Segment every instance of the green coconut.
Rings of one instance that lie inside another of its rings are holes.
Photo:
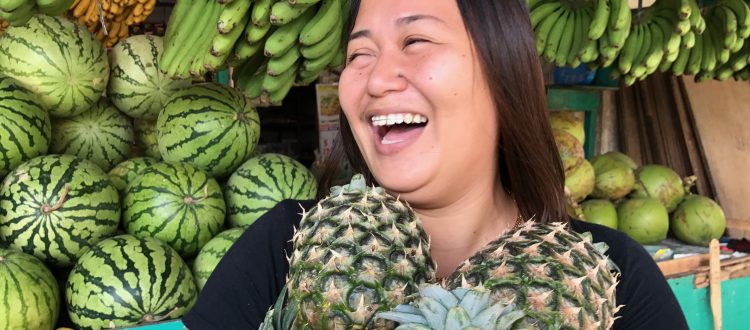
[[[551,127],[555,129],[559,129],[567,132],[574,136],[581,144],[585,144],[585,133],[583,117],[580,112],[566,111],[551,111],[549,116]]]
[[[570,196],[577,201],[582,201],[593,191],[595,184],[595,175],[594,170],[590,162],[585,159],[581,164],[572,170],[569,175],[566,176],[565,181],[565,185],[570,192]]]
[[[633,193],[633,197],[651,197],[657,199],[666,207],[668,212],[674,211],[683,199],[685,195],[685,188],[682,179],[675,171],[668,167],[661,165],[652,164],[643,166],[636,171],[636,182]]]
[[[618,230],[624,232],[633,239],[642,245],[655,244],[665,239],[669,228],[669,216],[666,209],[659,200],[647,197],[628,199],[622,202],[617,209],[618,225]]]
[[[554,138],[562,161],[566,176],[568,176],[570,172],[578,166],[585,160],[583,146],[574,136],[567,132],[559,129],[553,129]]]
[[[616,152],[611,152],[594,157],[591,162],[595,173],[595,187],[590,196],[600,199],[618,200],[628,195],[632,190],[635,184],[635,175],[633,170],[635,163],[622,153]]]
[[[604,199],[593,199],[582,202],[581,206],[587,222],[602,225],[614,229],[618,229],[618,218],[617,211],[614,205],[611,201]]]
[[[670,225],[675,236],[679,239],[689,244],[703,246],[708,246],[711,240],[720,238],[724,233],[726,226],[726,220],[724,212],[720,206],[714,201],[707,197],[695,195],[690,195],[680,204],[672,215]]]

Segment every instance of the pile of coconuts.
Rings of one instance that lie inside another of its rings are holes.
[[[568,212],[571,217],[617,229],[624,232],[642,245],[655,244],[665,239],[670,230],[679,240],[692,245],[707,246],[712,239],[721,237],[725,231],[726,221],[722,208],[712,199],[691,193],[695,177],[683,178],[671,168],[657,164],[638,165],[627,155],[614,151],[593,157],[590,161],[585,158],[584,150],[585,134],[582,112],[552,111],[549,117],[565,171],[565,188]]]

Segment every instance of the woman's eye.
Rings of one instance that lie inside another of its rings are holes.
[[[353,61],[362,54],[358,53],[351,53],[347,58],[347,63],[351,63]]]
[[[427,42],[427,40],[425,39],[419,38],[415,38],[411,37],[413,38],[407,38],[404,42],[404,47],[410,46],[410,45],[419,43],[423,42]]]

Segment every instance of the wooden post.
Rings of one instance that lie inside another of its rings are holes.
[[[720,253],[720,249],[718,240],[714,239],[710,243],[709,248],[710,262],[709,260],[710,274],[710,302],[714,323],[714,330],[722,330],[722,315],[721,274]]]

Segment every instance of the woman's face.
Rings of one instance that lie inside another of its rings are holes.
[[[363,0],[347,48],[348,63],[342,73],[339,88],[341,104],[363,157],[377,181],[388,190],[399,194],[414,205],[423,207],[442,202],[446,198],[459,198],[478,181],[483,186],[494,183],[497,163],[497,115],[475,51],[455,0]]]

